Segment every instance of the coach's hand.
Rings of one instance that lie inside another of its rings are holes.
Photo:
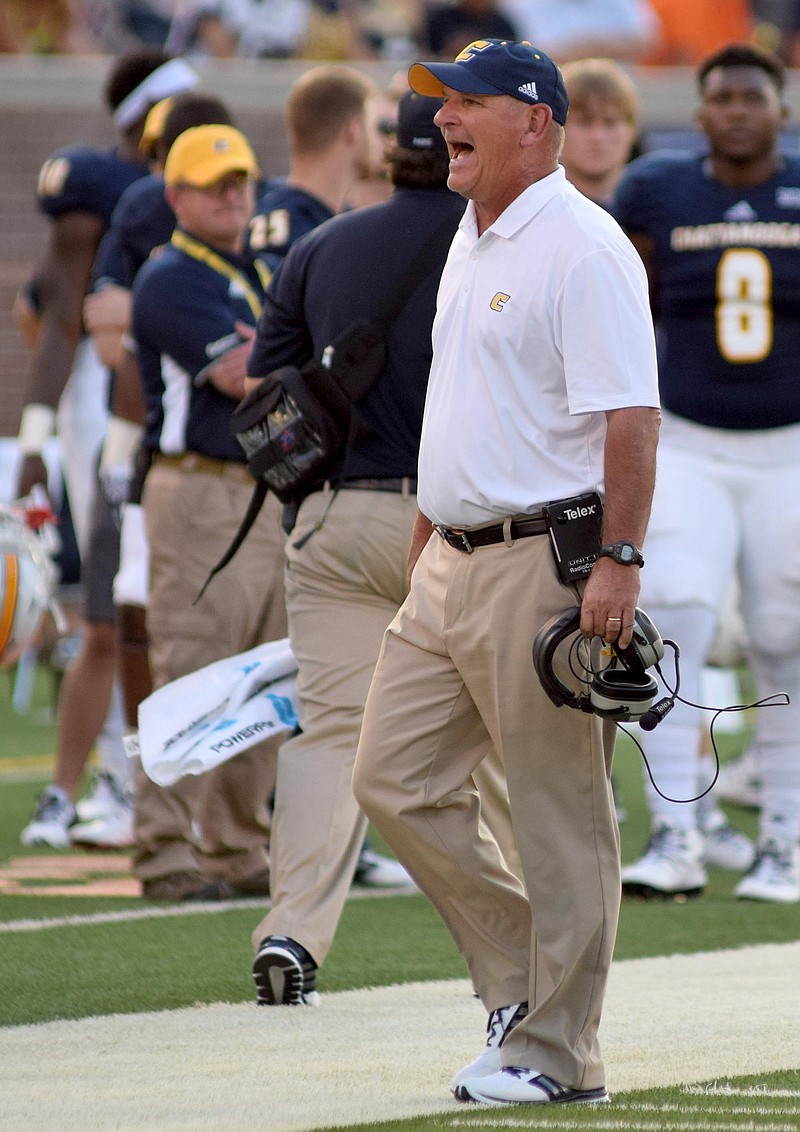
[[[639,568],[621,564],[608,557],[597,559],[582,596],[580,630],[586,637],[599,636],[610,643],[616,642],[622,649],[630,645],[640,590]]]

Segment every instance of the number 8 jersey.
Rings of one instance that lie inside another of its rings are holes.
[[[726,186],[711,178],[708,159],[697,155],[658,153],[642,157],[630,165],[618,187],[612,212],[628,234],[649,236],[654,242],[655,312],[661,398],[665,409],[703,425],[731,429],[766,429],[799,422],[798,369],[800,365],[800,159],[785,157],[779,173],[757,186],[738,188]]]

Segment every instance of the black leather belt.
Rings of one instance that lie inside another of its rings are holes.
[[[377,478],[355,478],[345,480],[337,484],[332,481],[331,486],[336,487],[340,490],[368,490],[382,492],[399,493],[408,492],[415,495],[417,491],[417,477]]]
[[[434,529],[450,546],[464,553],[472,553],[476,548],[505,542],[506,536],[506,523],[502,522],[473,530],[465,531],[434,524]],[[514,540],[547,533],[548,528],[545,516],[539,515],[524,519],[512,520],[508,530],[509,537]]]

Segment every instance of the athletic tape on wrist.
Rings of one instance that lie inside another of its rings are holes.
[[[100,465],[103,470],[114,466],[125,465],[132,466],[133,459],[137,451],[143,431],[141,426],[113,415],[109,421],[102,450]]]
[[[53,433],[55,429],[56,412],[52,407],[42,404],[27,404],[23,410],[17,439],[20,452],[23,457],[30,456],[41,456],[46,441]]]

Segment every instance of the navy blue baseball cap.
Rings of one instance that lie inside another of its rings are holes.
[[[442,98],[444,86],[462,93],[493,95],[506,94],[529,105],[544,104],[551,108],[554,120],[561,125],[565,124],[569,106],[569,99],[561,72],[549,56],[526,41],[519,42],[497,39],[484,39],[473,42],[458,54],[453,63],[435,62],[415,63],[410,68],[408,78],[410,87],[420,95]]]
[[[433,117],[441,107],[441,99],[426,97],[412,91],[405,92],[399,102],[396,135],[397,144],[402,147],[415,150],[431,152],[440,151],[447,154],[447,146],[440,129],[433,121]]]

